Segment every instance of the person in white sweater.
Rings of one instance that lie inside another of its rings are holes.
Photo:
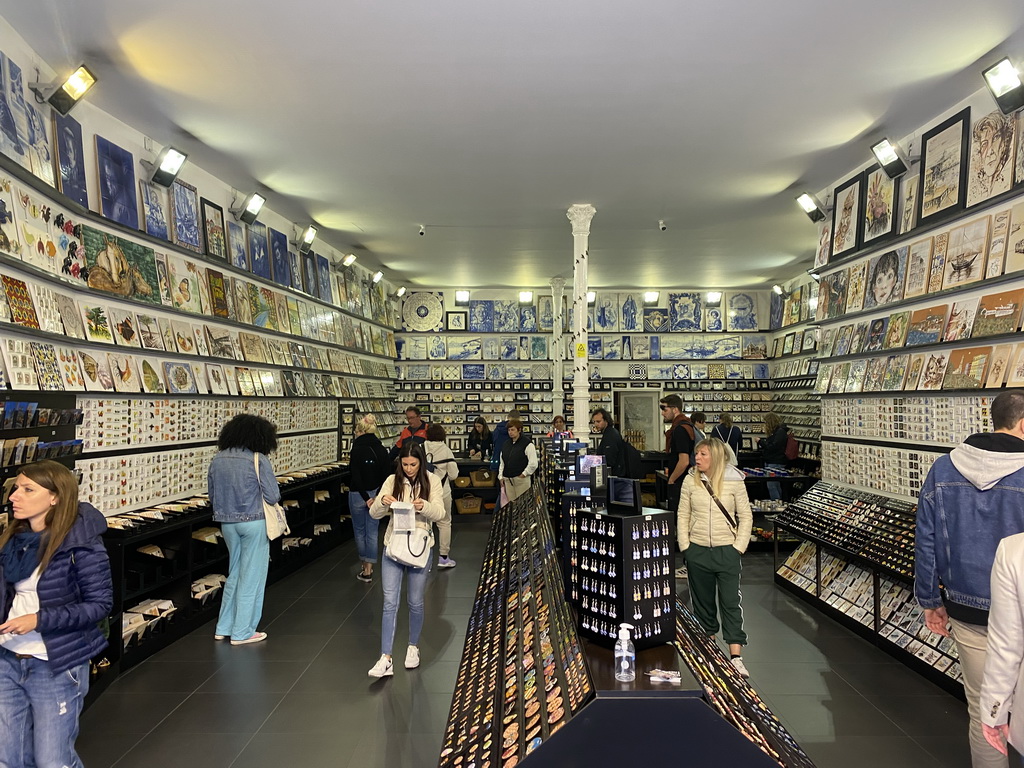
[[[982,732],[989,744],[1003,754],[1008,755],[1010,767],[1024,766],[1021,754],[1024,750],[1024,532],[1004,538],[998,545],[991,575],[991,603],[988,618],[988,638],[983,680],[980,697]],[[1022,695],[1022,707],[1016,707],[1016,695]]]
[[[459,474],[459,469],[453,453],[446,443],[446,431],[440,424],[432,423],[427,427],[427,439],[424,448],[428,465],[433,465],[433,472],[441,482],[445,512],[445,517],[437,522],[439,537],[439,550],[438,569],[445,569],[455,567],[456,561],[449,557],[451,544],[452,506],[452,483]]]
[[[699,623],[713,637],[721,628],[736,670],[744,677],[750,676],[742,659],[742,647],[747,644],[747,636],[743,629],[740,587],[741,557],[749,542],[752,525],[752,515],[742,472],[728,463],[729,449],[724,442],[716,438],[706,438],[695,445],[695,466],[683,479],[677,515],[677,531],[679,550],[685,554],[693,611]]]
[[[387,549],[394,532],[394,520],[391,516],[384,538],[385,554],[381,561],[381,575],[384,598],[381,639],[382,656],[369,671],[369,676],[378,678],[393,675],[392,648],[403,575],[408,574],[409,642],[405,662],[405,669],[414,669],[421,663],[418,642],[424,619],[424,593],[430,565],[429,553],[424,567],[416,567],[400,563],[388,556]],[[411,503],[415,511],[416,528],[425,528],[428,532],[427,547],[432,548],[434,544],[432,523],[444,518],[443,494],[439,478],[426,470],[426,458],[421,444],[409,440],[400,448],[397,471],[385,479],[370,509],[370,516],[377,519],[392,515],[391,506],[398,501]]]

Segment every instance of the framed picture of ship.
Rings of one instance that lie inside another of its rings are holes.
[[[965,197],[970,109],[966,108],[928,131],[922,136],[921,189],[918,198],[918,222],[919,226],[943,217],[963,208]]]
[[[988,250],[991,220],[991,216],[985,216],[953,229],[949,232],[949,243],[947,248],[942,285],[942,289],[960,287],[983,279],[985,274],[985,261]]]
[[[1020,326],[1021,310],[1024,303],[1024,288],[981,296],[979,307],[975,316],[971,338],[1014,333]]]

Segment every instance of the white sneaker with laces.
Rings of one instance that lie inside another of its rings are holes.
[[[420,664],[420,653],[418,647],[409,644],[404,664],[406,669],[416,669]]]
[[[374,666],[367,672],[370,677],[380,678],[394,675],[392,659],[383,653]]]
[[[741,657],[735,657],[731,659],[732,665],[740,675],[742,678],[749,678],[750,674]]]

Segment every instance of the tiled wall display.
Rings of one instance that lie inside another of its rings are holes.
[[[822,430],[828,436],[869,438],[873,440],[939,444],[953,446],[972,433],[992,430],[990,407],[994,394],[972,395],[867,397],[835,399],[826,397],[822,403],[821,414]]]
[[[926,476],[932,465],[944,453],[912,448],[891,448],[874,445],[862,445],[855,443],[834,442],[826,440],[822,446],[822,477],[834,479],[839,478],[845,484],[902,498],[916,498]]]

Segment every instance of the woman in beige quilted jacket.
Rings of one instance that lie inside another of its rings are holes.
[[[678,544],[686,559],[693,610],[701,626],[712,636],[721,628],[736,670],[744,677],[750,676],[740,654],[748,639],[743,629],[740,587],[741,557],[749,542],[752,525],[752,515],[742,472],[727,462],[727,445],[717,438],[706,438],[696,445],[694,467],[683,480],[677,515]]]

